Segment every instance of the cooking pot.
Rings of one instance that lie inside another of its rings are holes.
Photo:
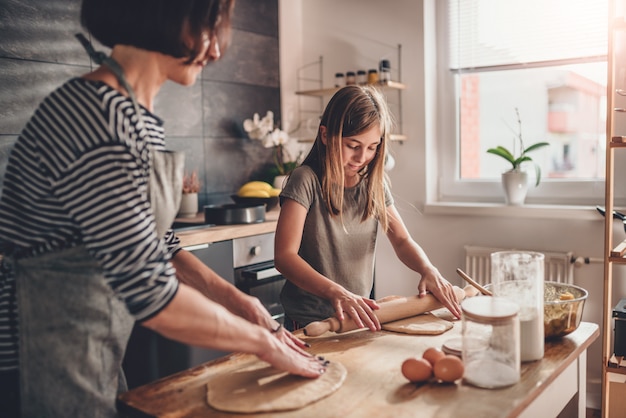
[[[258,223],[265,221],[265,204],[227,204],[225,205],[214,205],[204,206],[205,223],[210,223],[218,225],[243,224]]]

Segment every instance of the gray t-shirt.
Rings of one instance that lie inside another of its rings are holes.
[[[307,166],[300,166],[292,172],[280,196],[282,201],[287,198],[295,201],[308,209],[304,226],[299,255],[317,271],[352,292],[365,297],[369,297],[373,284],[374,256],[375,252],[378,220],[371,218],[361,222],[368,196],[365,182],[360,182],[357,186],[344,189],[343,225],[341,216],[331,217],[322,198],[321,185],[313,170]],[[336,315],[331,303],[299,288],[287,279],[281,293],[281,302],[288,317],[302,325]],[[394,203],[389,190],[385,187],[385,198],[387,207]]]

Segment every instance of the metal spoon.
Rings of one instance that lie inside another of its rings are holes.
[[[477,289],[481,292],[481,294],[489,296],[493,296],[492,292],[486,289],[475,281],[459,268],[457,268],[456,271],[461,277],[471,285]]]

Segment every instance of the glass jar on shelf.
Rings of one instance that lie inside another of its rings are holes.
[[[335,73],[335,79],[334,77],[335,83],[334,87],[339,88],[345,86],[346,82],[345,80],[344,73],[340,72],[336,72],[338,73]]]
[[[359,85],[363,85],[367,84],[367,75],[365,70],[358,70],[357,72],[356,79],[356,83]]]
[[[379,66],[379,81],[382,83],[386,83],[391,81],[391,74],[390,61],[385,59],[384,59],[380,61]]]
[[[368,70],[367,83],[370,84],[374,84],[378,83],[379,79],[378,70],[376,69],[370,69]]]
[[[346,72],[346,85],[355,85],[356,83],[356,77],[355,72],[351,71],[347,71],[349,72]]]

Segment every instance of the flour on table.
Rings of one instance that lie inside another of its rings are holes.
[[[248,413],[295,410],[329,396],[341,386],[347,375],[347,371],[343,365],[337,362],[330,362],[325,373],[316,379],[311,379],[287,373],[276,369],[266,363],[259,361],[249,367],[214,376],[207,384],[207,404],[215,409],[226,412]]]
[[[440,334],[452,328],[454,324],[431,313],[426,313],[392,322],[382,324],[382,329],[385,330],[409,334],[432,335]]]

